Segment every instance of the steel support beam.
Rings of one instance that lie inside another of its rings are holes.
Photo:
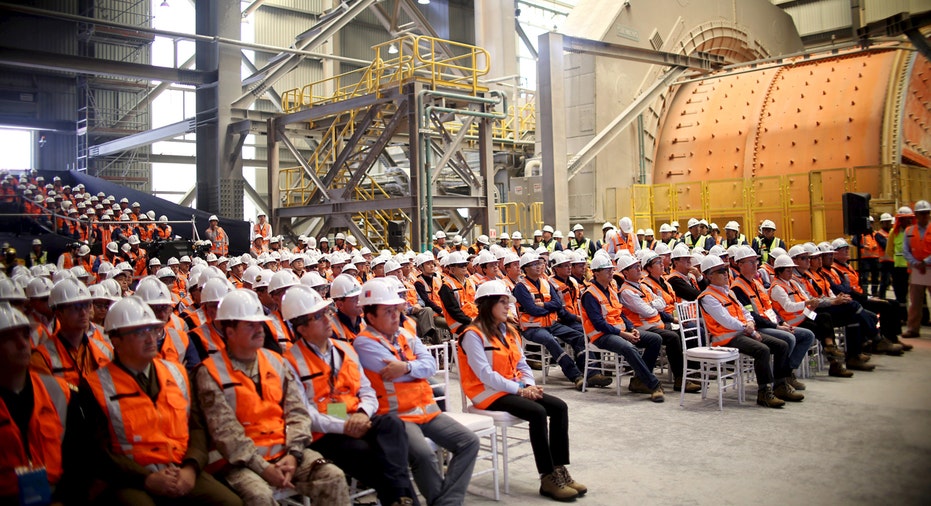
[[[533,44],[529,37],[523,29],[519,20],[515,19],[516,32],[518,36],[522,42],[529,51],[534,59],[538,59],[539,56],[536,48]]]
[[[564,35],[552,32],[540,34],[538,41],[539,55],[537,68],[538,96],[539,107],[537,112],[540,119],[538,137],[541,143],[543,192],[543,222],[561,230],[569,230],[567,161],[568,157],[565,141],[567,137],[566,116],[566,104],[564,76]]]
[[[696,56],[687,55],[599,41],[575,37],[563,36],[563,51],[581,53],[658,65],[669,66],[679,66],[706,72],[710,72],[724,65],[725,61],[723,56],[704,53],[700,53]]]
[[[686,68],[682,67],[674,67],[665,74],[642,93],[602,130],[595,135],[584,147],[569,160],[567,171],[567,180],[571,180],[578,172],[588,164],[643,112],[656,98],[666,90],[671,83],[685,72]]]
[[[190,85],[201,85],[216,79],[216,73],[200,70],[179,69],[111,60],[105,60],[73,55],[68,55],[18,48],[0,47],[0,66],[38,70],[74,73],[92,75],[103,75],[152,81],[160,81]]]
[[[291,218],[313,216],[326,216],[349,215],[378,210],[392,210],[396,209],[409,210],[414,208],[417,204],[417,198],[413,196],[371,200],[358,200],[335,202],[305,206],[289,207],[282,207],[277,210],[277,215],[282,218]],[[447,196],[434,196],[434,209],[449,209],[453,210],[462,208],[477,209],[486,207],[488,201],[485,196]]]
[[[326,202],[332,199],[326,190],[326,186],[320,179],[313,169],[309,165],[305,159],[287,137],[288,136],[279,133],[278,141],[285,145],[285,146],[297,160],[300,165],[307,175],[314,183],[317,187],[322,197]]]
[[[189,118],[183,121],[161,127],[130,135],[111,141],[96,145],[88,148],[88,156],[92,158],[102,156],[110,155],[130,150],[157,142],[171,139],[195,131],[195,118]]]

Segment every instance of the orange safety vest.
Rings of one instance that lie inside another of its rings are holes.
[[[846,275],[853,291],[863,294],[863,291],[859,283],[859,274],[851,268],[848,264],[843,264],[836,262],[833,265],[833,269],[835,270],[835,274],[839,277],[842,275]]]
[[[180,315],[182,319],[189,318],[191,321],[188,328],[196,328],[202,326],[206,321],[206,316],[203,308],[197,308],[190,306]]]
[[[333,331],[332,339],[333,339],[351,344],[357,336],[354,332],[343,324],[335,314],[331,320],[331,327]],[[360,332],[366,328],[364,320],[360,324]]]
[[[877,258],[883,255],[883,251],[879,246],[876,240],[873,231],[869,233],[860,235],[860,254],[862,259]]]
[[[730,285],[732,290],[736,287],[740,287],[750,300],[753,310],[762,316],[767,311],[772,308],[772,303],[768,293],[757,278],[749,282],[742,276],[738,276]]]
[[[745,316],[743,312],[743,307],[736,298],[729,290],[724,293],[721,292],[719,288],[709,285],[699,296],[699,302],[705,297],[709,296],[719,301],[728,313],[744,325],[747,323]],[[712,346],[725,346],[732,339],[743,333],[743,330],[734,331],[726,327],[720,323],[708,312],[703,312],[707,329],[712,338]]]
[[[225,343],[217,330],[213,326],[211,323],[205,323],[190,331],[190,333],[199,339],[208,356],[212,356],[218,352],[225,350]]]
[[[919,233],[917,225],[910,225],[905,232],[906,234],[905,239],[909,241],[910,252],[917,261],[924,261],[931,253],[931,225],[927,226],[923,238]]]
[[[475,286],[469,278],[466,278],[464,282],[460,282],[453,276],[447,276],[444,280],[444,284],[452,290],[454,297],[458,303],[463,313],[470,318],[475,318],[478,313],[477,307],[475,304]],[[458,333],[463,324],[452,318],[449,311],[444,307],[444,317],[450,329],[454,333]]]
[[[251,439],[261,456],[267,461],[272,461],[284,455],[286,450],[286,431],[283,404],[286,386],[286,367],[284,359],[278,354],[264,348],[257,351],[258,370],[261,384],[261,394],[259,393],[253,380],[241,371],[234,369],[230,360],[226,353],[213,354],[202,363],[210,375],[223,392],[226,402],[235,413],[247,437]]]
[[[158,354],[158,358],[165,360],[171,361],[179,365],[184,365],[184,359],[186,351],[190,343],[190,338],[188,334],[184,329],[184,325],[183,320],[172,314],[164,328],[166,334],[165,339]]]
[[[558,277],[554,276],[551,279],[557,289],[562,295],[565,307],[571,313],[579,317],[581,317],[580,297],[581,293],[577,283],[571,276],[568,278],[567,282],[562,282]]]
[[[882,229],[877,231],[877,234],[881,235],[886,241],[888,247],[888,240],[890,236],[890,232]],[[883,249],[880,254],[881,262],[886,262],[891,263],[894,261],[887,257]]]
[[[227,237],[222,227],[218,227],[216,231],[215,238],[212,242],[213,252],[218,256],[227,256],[229,246]]]
[[[636,328],[653,325],[661,322],[661,317],[658,313],[650,317],[644,317],[626,306],[622,306],[623,315],[627,317]],[[632,293],[643,300],[648,304],[646,291],[640,286],[635,286],[629,282],[625,282],[621,286],[619,292],[623,292],[627,291]]]
[[[557,319],[556,313],[549,313],[543,316],[533,316],[526,312],[520,311],[519,319],[520,329],[526,330],[530,328],[547,327],[551,326]],[[520,282],[526,287],[535,301],[540,300],[545,304],[552,300],[549,281],[541,277],[538,281],[540,285],[539,290],[528,278],[523,277]]]
[[[670,274],[670,276],[674,276],[679,277],[685,280],[694,288],[698,291],[699,287],[697,281],[690,275],[684,275],[674,269]],[[680,303],[684,300],[675,293],[675,302]]]
[[[405,298],[409,305],[412,307],[419,303],[417,293],[413,283],[410,280],[406,279],[402,281],[406,288]]]
[[[431,278],[429,285],[422,276],[414,283],[419,282],[423,283],[426,291],[431,302],[436,305],[442,307],[442,302],[439,296],[439,292],[442,286],[442,282],[440,278],[436,273]]]
[[[602,315],[608,324],[622,329],[626,327],[622,316],[622,305],[617,295],[616,291],[609,287],[607,296],[602,289],[593,283],[585,292],[593,295],[598,301],[601,308]],[[582,314],[582,321],[584,332],[591,343],[600,338],[604,333],[596,329],[593,324],[588,312],[583,309]]]
[[[656,294],[661,296],[666,304],[664,311],[669,314],[672,315],[675,309],[676,298],[674,290],[669,285],[666,280],[662,278],[658,281],[648,275],[641,280],[641,283],[645,284]]]
[[[187,450],[189,437],[190,389],[187,375],[180,365],[170,361],[155,359],[149,372],[155,374],[160,388],[157,397],[153,400],[143,391],[134,377],[122,368],[112,363],[88,376],[87,380],[93,394],[109,421],[111,446],[110,452],[128,457],[136,463],[154,473],[173,465],[180,465]]]
[[[3,443],[3,450],[0,454],[0,497],[16,497],[19,492],[18,479],[15,470],[20,467],[45,467],[49,484],[53,486],[58,482],[62,474],[62,457],[61,453],[66,424],[67,406],[70,400],[71,390],[63,381],[49,376],[30,371],[27,380],[31,381],[33,392],[33,407],[26,434],[22,434],[2,399],[0,399],[0,439]],[[23,439],[24,435],[28,442],[28,454]]]
[[[341,364],[338,371],[333,372],[329,363],[312,350],[304,339],[299,339],[285,355],[297,373],[298,379],[304,386],[306,399],[314,404],[319,413],[327,414],[329,402],[340,402],[345,404],[347,414],[352,414],[358,411],[360,402],[358,395],[361,387],[360,363],[357,354],[349,343],[330,340],[335,352],[341,354]],[[325,434],[313,431],[313,440],[317,440]]]
[[[804,302],[806,299],[791,281],[787,282],[778,278],[774,278],[769,292],[772,298],[772,290],[777,286],[782,288],[794,302]],[[800,311],[795,313],[789,312],[774,299],[772,299],[773,308],[782,320],[789,324],[794,326],[804,321],[805,317],[804,312]]]
[[[471,325],[464,332],[474,331],[482,343],[487,361],[494,371],[507,380],[520,381],[517,366],[522,357],[520,337],[515,329],[508,325],[503,341],[496,340],[493,341],[483,334],[478,327]],[[457,347],[458,362],[460,366],[461,382],[464,393],[478,409],[486,409],[491,403],[507,394],[507,392],[495,390],[484,384],[470,366],[462,345]]]
[[[273,311],[269,313],[270,320],[266,322],[266,326],[271,332],[274,338],[281,348],[283,353],[288,351],[292,345],[292,339],[290,330],[281,316],[280,311]]]
[[[59,377],[71,385],[77,387],[82,377],[88,375],[92,370],[80,370],[80,366],[55,333],[52,337],[37,345],[35,351],[42,356],[53,376]],[[88,338],[87,348],[97,369],[107,365],[112,359],[113,355],[112,346],[107,342],[103,340],[102,335],[98,338],[95,328],[95,335]]]
[[[253,238],[260,236],[263,238],[263,244],[267,243],[271,235],[271,228],[270,223],[267,222],[263,224],[257,223],[253,226]]]
[[[403,382],[397,381],[384,381],[378,371],[366,369],[365,374],[375,391],[379,403],[378,414],[394,413],[405,421],[420,424],[428,422],[440,414],[441,410],[435,401],[431,385],[424,379],[415,379]],[[415,339],[402,329],[399,333],[397,339],[397,345],[393,344],[379,334],[374,333],[370,327],[360,333],[357,339],[367,338],[375,341],[390,351],[396,360],[408,362],[418,359],[408,341]]]

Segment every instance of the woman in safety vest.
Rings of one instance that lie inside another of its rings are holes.
[[[508,307],[515,300],[503,281],[493,280],[482,284],[475,295],[479,314],[461,337],[457,355],[461,369],[463,390],[477,408],[493,411],[505,411],[530,423],[530,438],[538,472],[541,476],[540,494],[562,502],[586,494],[588,488],[572,479],[565,466],[569,463],[568,407],[561,399],[543,392],[543,388],[535,385],[532,372],[525,359],[517,330],[508,325]],[[549,431],[546,427],[549,416]]]

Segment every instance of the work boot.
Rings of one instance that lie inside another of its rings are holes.
[[[858,358],[852,358],[847,360],[846,365],[847,369],[858,371],[872,371],[876,368],[873,364],[868,364]]]
[[[610,385],[613,381],[612,379],[602,374],[594,374],[589,376],[587,380],[587,387],[606,387]]]
[[[772,408],[781,408],[785,403],[784,401],[775,397],[771,386],[769,385],[759,387],[757,402],[758,405]]]
[[[576,390],[581,391],[582,391],[584,386],[585,386],[585,381],[584,377],[580,375],[575,379],[573,380]]]
[[[786,382],[777,385],[773,392],[774,396],[784,401],[793,402],[800,402],[804,399],[804,395],[796,392],[793,387]]]
[[[831,344],[833,345],[828,345],[824,346],[824,352],[826,355],[834,357],[843,360],[845,357],[845,353],[841,350],[840,350],[836,344]]]
[[[786,382],[794,389],[799,391],[803,391],[806,389],[806,385],[802,382],[797,379],[795,373],[791,373],[786,379]]]
[[[859,360],[865,363],[865,362],[869,362],[871,358],[871,354],[862,353],[858,355]]]
[[[579,497],[583,496],[588,490],[586,486],[574,480],[569,473],[565,466],[556,466],[554,472],[560,475],[566,485],[567,486],[577,491]]]
[[[658,384],[650,393],[650,400],[655,403],[660,403],[664,402],[664,392],[661,384]]]
[[[636,393],[640,393],[649,394],[653,391],[645,385],[638,377],[635,376],[631,378],[628,388],[629,391]]]
[[[533,370],[542,370],[542,362],[541,362],[537,360],[526,360],[527,363],[529,367]]]
[[[834,377],[849,378],[853,376],[853,373],[846,369],[842,363],[837,361],[831,361],[829,368],[829,376]]]
[[[897,339],[891,342],[902,347],[903,351],[910,351],[914,348],[912,344],[908,344]]]
[[[902,345],[895,344],[884,338],[881,338],[875,346],[875,351],[878,353],[884,353],[887,355],[896,356],[900,356],[904,353]]]
[[[541,485],[539,491],[540,495],[551,498],[555,500],[565,502],[574,501],[579,494],[575,489],[568,487],[560,475],[554,471],[554,472],[541,477]]]
[[[902,333],[900,337],[905,338],[916,338],[920,337],[920,332],[916,331],[909,330],[903,333]]]
[[[696,393],[701,391],[701,385],[693,381],[687,380],[685,386],[685,393]],[[681,392],[682,388],[682,378],[674,378],[674,390]]]

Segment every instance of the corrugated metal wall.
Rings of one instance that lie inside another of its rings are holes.
[[[253,15],[255,26],[255,39],[257,43],[286,47],[293,45],[296,36],[313,26],[322,9],[322,0],[273,0],[268,2]],[[304,59],[300,66],[277,82],[273,87],[279,94],[293,88],[299,88],[306,84],[323,79],[323,65],[318,61]],[[256,53],[256,66],[261,69],[274,55],[266,53]],[[291,7],[306,11],[306,14],[295,10],[274,8],[275,4],[287,4]],[[257,107],[266,108],[269,104],[258,103]],[[324,52],[318,47],[316,52]]]
[[[864,21],[867,23],[883,19],[901,12],[919,13],[931,9],[931,3],[927,0],[866,0],[864,11],[865,12]]]
[[[821,0],[810,2],[773,2],[778,4],[782,3],[783,10],[792,17],[801,37],[805,37],[809,35],[831,31],[851,26],[851,9],[849,0]]]

